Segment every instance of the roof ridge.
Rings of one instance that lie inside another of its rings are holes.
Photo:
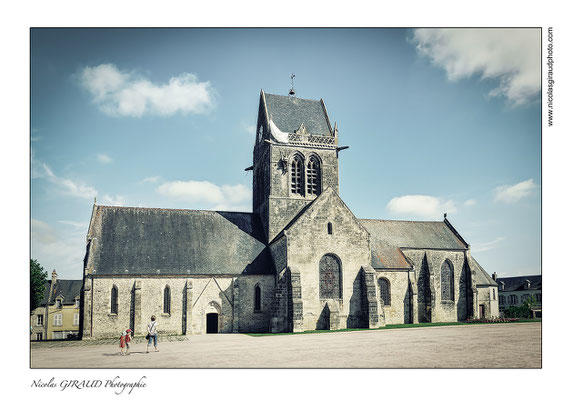
[[[195,211],[199,212],[218,213],[233,213],[250,214],[254,214],[253,212],[239,211],[234,211],[212,210],[191,209],[173,208],[150,207],[128,206],[101,205],[98,204],[96,207],[112,209],[112,208],[119,209],[133,209],[152,210],[175,211]]]
[[[401,220],[385,219],[365,218],[357,218],[360,220],[371,221],[390,222],[401,222],[420,223],[444,223],[444,221],[426,221],[406,220]]]

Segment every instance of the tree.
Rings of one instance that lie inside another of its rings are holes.
[[[39,306],[44,298],[45,286],[48,274],[41,266],[37,261],[31,259],[30,262],[30,311],[32,311]]]
[[[531,307],[537,304],[533,296],[531,296],[524,301],[522,305],[517,307],[515,306],[511,306],[506,310],[504,312],[504,316],[510,318],[531,318]]]

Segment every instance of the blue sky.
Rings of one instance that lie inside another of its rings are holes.
[[[298,97],[324,100],[332,121],[338,122],[340,143],[351,148],[340,153],[340,195],[358,218],[441,220],[443,212],[472,247],[472,253],[488,272],[504,276],[540,273],[541,191],[540,36],[538,30],[283,29],[97,29],[38,29],[31,32],[31,185],[32,255],[48,270],[56,269],[62,278],[81,279],[86,233],[95,196],[99,204],[171,208],[210,209],[251,211],[251,174],[243,169],[251,165],[259,91],[287,95],[292,72]]]

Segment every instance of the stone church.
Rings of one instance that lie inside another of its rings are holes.
[[[415,324],[421,322],[461,321],[471,317],[498,317],[497,285],[471,255],[470,246],[445,217],[441,222],[358,219],[339,196],[339,133],[336,124],[332,126],[323,101],[267,94],[261,90],[252,168],[253,182],[253,213],[107,206],[94,204],[87,237],[82,296],[83,311],[81,331],[84,339],[114,337],[129,326],[136,335],[144,335],[151,315],[157,316],[161,334],[185,335],[208,333],[255,332],[287,332],[352,328],[375,328],[390,324]]]

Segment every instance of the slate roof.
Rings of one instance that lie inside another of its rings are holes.
[[[495,280],[499,286],[499,290],[505,292],[511,291],[530,290],[542,290],[542,275],[531,275],[529,276],[505,277],[499,277]],[[527,289],[525,280],[530,280],[530,285],[529,289]],[[505,283],[504,284],[504,290],[501,289],[501,282]]]
[[[293,97],[270,94],[264,93],[268,116],[282,132],[293,133],[300,128],[302,122],[307,130],[311,135],[331,136],[327,114],[326,113],[321,100],[312,100]]]
[[[62,280],[58,279],[52,293],[50,305],[55,304],[56,297],[60,295],[64,296],[63,304],[75,304],[75,298],[80,295],[83,283],[83,280]],[[41,305],[45,306],[47,302],[52,281],[48,280],[45,285],[44,298],[42,301]]]
[[[256,216],[251,213],[124,207],[105,206],[94,206],[88,237],[95,239],[95,245],[91,247],[88,267],[94,267],[93,275],[126,275],[131,274],[154,275],[200,275],[273,274],[274,268],[270,254],[264,243],[264,232]]]
[[[465,243],[451,230],[446,222],[380,220],[368,219],[359,219],[359,221],[371,235],[372,257],[372,268],[407,267],[411,264],[406,260],[400,248],[408,248],[462,250],[466,249]]]
[[[481,266],[471,255],[469,261],[471,269],[476,271],[475,280],[477,285],[497,286],[497,283],[493,279]]]

